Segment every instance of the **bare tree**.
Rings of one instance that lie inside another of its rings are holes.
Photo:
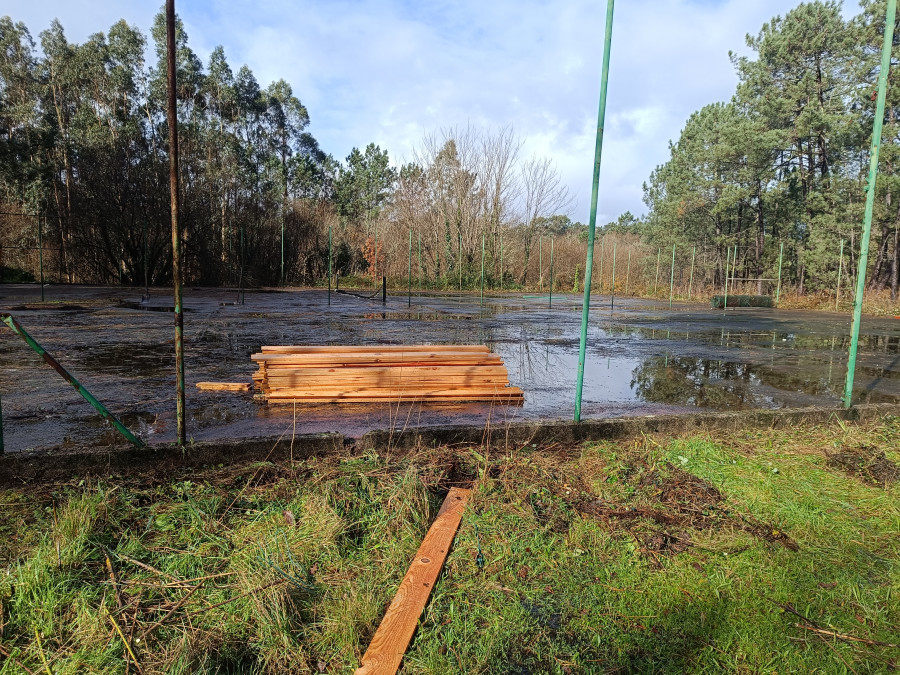
[[[520,173],[523,193],[522,208],[522,246],[524,257],[519,283],[526,284],[528,264],[540,219],[568,210],[572,201],[567,188],[562,184],[560,176],[551,159],[533,156],[522,165]]]

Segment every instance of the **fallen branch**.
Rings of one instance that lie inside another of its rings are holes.
[[[27,667],[17,659],[8,651],[0,644],[0,654],[4,655],[6,658],[10,659],[27,673],[30,675],[35,675],[34,671],[33,671]]]
[[[857,637],[807,625],[797,622],[796,626],[817,634],[823,635],[846,641],[856,642],[872,646],[877,646],[898,649],[900,649],[900,644],[889,643]]]

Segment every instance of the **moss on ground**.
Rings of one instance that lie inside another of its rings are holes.
[[[0,492],[0,565],[0,673],[133,673],[155,673],[348,673],[354,670],[450,485],[469,485],[475,489],[454,545],[403,663],[402,673],[674,673],[729,672],[880,673],[900,666],[900,636],[900,490],[896,478],[900,417],[861,425],[833,424],[788,430],[635,439],[573,447],[441,448],[388,457],[347,453],[280,466],[264,462],[237,467],[214,467],[160,480],[126,477]]]

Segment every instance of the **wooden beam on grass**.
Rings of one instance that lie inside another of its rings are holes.
[[[422,614],[436,580],[442,568],[460,522],[471,491],[467,489],[451,488],[426,536],[371,642],[355,675],[393,675],[397,671]]]
[[[251,384],[249,383],[221,382],[198,382],[196,385],[199,390],[212,391],[246,392],[250,391]]]

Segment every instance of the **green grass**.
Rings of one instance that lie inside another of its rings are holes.
[[[0,493],[0,565],[0,655],[0,673],[136,673],[118,630],[128,639],[144,673],[353,673],[449,485],[472,485],[474,491],[451,552],[400,670],[404,673],[881,673],[900,663],[900,649],[833,637],[827,631],[874,642],[900,643],[900,486],[875,484],[829,466],[825,452],[876,447],[897,463],[900,417],[869,424],[670,438],[661,437],[560,448],[422,450],[403,457],[333,456],[278,467],[267,463],[202,471],[156,481],[135,476]],[[118,583],[111,582],[107,554]]]

